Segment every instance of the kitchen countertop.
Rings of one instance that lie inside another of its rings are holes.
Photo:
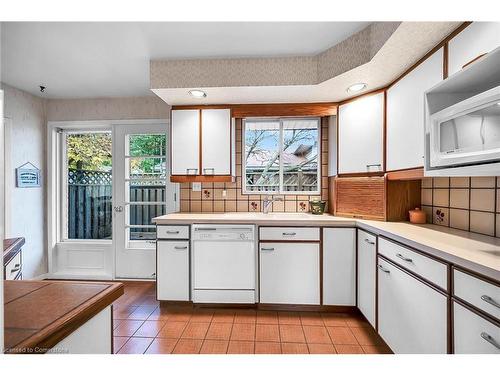
[[[500,280],[500,239],[492,237],[430,224],[417,225],[406,222],[386,222],[337,217],[329,214],[319,215],[314,215],[306,213],[245,213],[174,213],[158,217],[152,220],[158,225],[171,224],[215,223],[249,224],[283,226],[291,225],[296,226],[301,225],[310,226],[314,225],[348,227],[357,227],[390,238],[459,266],[478,272],[494,279]]]
[[[5,353],[43,353],[59,342],[113,302],[124,293],[123,284],[115,282],[37,281],[4,281],[4,329]]]
[[[18,238],[12,238],[3,240],[3,263],[4,265],[9,262],[12,258],[14,258],[21,249],[25,242],[25,240],[22,236]]]

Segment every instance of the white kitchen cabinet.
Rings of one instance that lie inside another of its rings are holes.
[[[202,161],[201,174],[206,175],[229,175],[231,172],[231,113],[230,109],[209,109],[201,111],[202,121],[202,134],[201,138],[202,150]]]
[[[387,90],[387,171],[422,167],[424,164],[424,92],[443,80],[443,48],[441,48],[394,85]]]
[[[367,232],[358,229],[357,244],[357,306],[361,312],[374,328],[376,324],[375,312],[376,300],[376,265],[377,249],[376,236]]]
[[[454,353],[459,354],[500,354],[500,327],[488,321],[469,309],[464,307],[456,302],[453,303],[454,325]]]
[[[371,172],[384,171],[383,160],[384,106],[384,92],[376,94],[365,96],[348,103],[344,104],[339,107],[339,121],[338,125],[339,139],[338,145],[339,149],[339,174]]]
[[[260,303],[283,304],[313,304],[318,305],[320,302],[320,271],[319,267],[320,261],[319,243],[280,243],[267,242],[259,244],[260,264]]]
[[[202,109],[186,110],[172,110],[172,124],[171,128],[172,146],[172,170],[173,182],[180,182],[175,180],[175,176],[228,176],[233,175],[235,158],[234,149],[234,124],[231,120],[231,109]],[[195,178],[189,181],[196,181]]]
[[[172,110],[171,121],[171,138],[172,158],[171,162],[172,168],[172,175],[196,175],[200,174],[199,158],[200,124],[200,119],[199,110]]]
[[[442,354],[447,353],[447,297],[378,256],[378,331],[380,335],[396,354],[406,353],[423,354]]]
[[[175,301],[189,301],[189,249],[189,241],[171,241],[157,240],[157,296],[158,300]]]
[[[356,237],[354,228],[323,228],[323,305],[333,305],[356,306]]]
[[[500,22],[474,22],[449,41],[448,50],[448,60],[449,66],[448,68],[449,76],[461,70],[463,66],[482,54],[490,52],[500,46]]]

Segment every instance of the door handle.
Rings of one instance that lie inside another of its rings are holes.
[[[178,234],[181,232],[177,231],[166,231],[167,234]]]
[[[364,241],[369,244],[372,245],[376,244],[375,243],[375,242],[368,240],[370,239],[365,238]]]
[[[385,269],[382,265],[381,266],[379,263],[378,268],[385,273],[390,274],[390,270]]]
[[[500,349],[500,344],[496,342],[494,338],[492,336],[485,332],[482,332],[480,335],[483,339],[498,349]]]
[[[273,251],[276,249],[274,248],[266,248],[262,247],[261,250],[264,251]]]
[[[209,171],[211,171],[210,175],[211,173],[212,175],[215,174],[215,168],[203,168],[203,173],[206,174],[210,174],[206,172]]]
[[[367,164],[366,166],[367,168],[374,167],[381,167],[381,164],[379,163],[375,163],[377,164]]]
[[[115,206],[114,209],[115,212],[119,213],[123,212],[123,206]]]
[[[412,262],[412,259],[410,258],[404,257],[402,254],[398,253],[397,252],[396,257],[397,257],[407,262]]]
[[[174,246],[174,249],[179,250],[186,250],[187,248],[187,246]]]
[[[500,304],[494,300],[494,299],[487,295],[482,295],[481,298],[484,301],[498,308],[500,308]]]

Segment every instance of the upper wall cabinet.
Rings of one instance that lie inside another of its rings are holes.
[[[339,108],[338,128],[339,136],[338,144],[339,150],[339,174],[378,172],[384,171],[383,160],[384,106],[384,92],[381,93],[365,96],[342,105]]]
[[[172,124],[171,128],[172,148],[172,173],[171,182],[218,181],[231,181],[233,172],[232,163],[234,159],[234,133],[230,109],[181,109],[172,111]]]
[[[490,52],[500,46],[500,22],[474,22],[449,41],[449,66],[448,68],[449,76],[461,70],[463,66],[483,54]]]
[[[394,85],[387,92],[387,171],[422,167],[424,163],[424,92],[443,80],[443,49],[441,48]]]

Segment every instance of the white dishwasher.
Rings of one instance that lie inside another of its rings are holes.
[[[256,303],[256,274],[257,254],[255,244],[255,229],[253,225],[222,225],[196,224],[192,227],[192,300],[196,303]]]

